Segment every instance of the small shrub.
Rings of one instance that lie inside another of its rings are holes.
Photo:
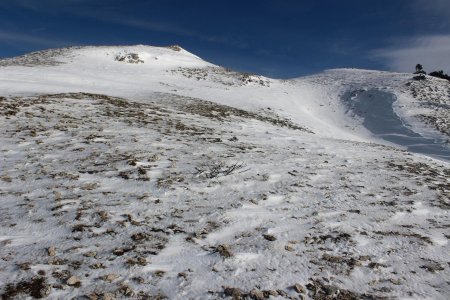
[[[426,74],[426,72],[424,70],[422,65],[421,64],[417,64],[415,68],[417,70],[413,73],[416,74]]]
[[[421,80],[425,80],[426,78],[427,77],[423,74],[419,74],[413,77],[414,80],[419,80],[417,81]]]
[[[207,163],[203,164],[198,167],[196,167],[196,174],[199,176],[204,177],[210,179],[215,178],[221,176],[226,176],[244,168],[246,166],[242,163],[226,164],[226,163],[222,161],[220,162],[215,162]]]
[[[443,70],[439,70],[441,71],[436,71],[429,73],[429,75],[435,77],[448,80],[449,81],[450,81],[450,77],[449,75],[444,73]]]

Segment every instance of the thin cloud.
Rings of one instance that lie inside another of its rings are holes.
[[[0,0],[0,7],[6,7],[13,6],[32,11],[56,14],[63,12],[80,17],[88,18],[106,23],[115,24],[136,28],[137,29],[165,33],[212,43],[217,44],[226,45],[242,49],[249,49],[249,44],[238,37],[234,36],[210,35],[185,27],[178,25],[173,22],[169,22],[158,20],[140,19],[133,16],[129,16],[124,12],[119,14],[110,8],[117,8],[126,5],[126,0],[67,0],[63,1],[57,0],[43,0],[39,1],[31,0]],[[98,7],[103,7],[100,14]]]
[[[14,6],[34,11],[52,11],[59,8],[62,9],[67,8],[68,5],[75,5],[87,3],[92,0],[66,0],[62,1],[56,0],[42,0],[38,1],[32,0],[2,0],[0,3],[0,7],[9,7]]]
[[[109,22],[136,28],[147,30],[160,32],[169,33],[181,36],[190,37],[196,37],[200,35],[195,32],[178,27],[168,23],[149,21],[145,20],[141,20],[134,18],[125,18],[122,16],[111,16],[105,17],[100,18],[102,21]]]
[[[390,69],[399,72],[409,72],[413,71],[416,64],[418,63],[422,64],[427,71],[443,70],[446,72],[450,72],[450,35],[434,35],[430,36],[424,36],[405,41],[402,44],[374,51],[373,55]]]
[[[60,41],[46,38],[40,37],[33,35],[25,34],[16,32],[6,31],[0,29],[0,43],[9,44],[23,44],[40,46],[49,47],[55,47],[60,46],[65,43]]]
[[[417,12],[429,14],[430,13],[434,15],[442,16],[450,18],[450,1],[446,0],[416,0],[412,3]]]
[[[83,16],[102,21],[102,22],[122,25],[139,29],[165,33],[177,35],[183,37],[191,38],[203,41],[205,41],[217,44],[224,44],[243,49],[249,48],[248,43],[238,40],[240,39],[230,37],[215,35],[208,35],[191,29],[187,29],[169,22],[155,21],[133,18],[122,15],[118,15],[114,13],[105,13],[100,15],[87,12],[83,12]]]

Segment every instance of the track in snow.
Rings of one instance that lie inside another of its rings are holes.
[[[446,161],[450,161],[450,146],[447,140],[437,137],[425,137],[411,130],[395,112],[392,105],[397,100],[394,94],[375,89],[371,89],[366,91],[347,92],[343,97],[344,101],[357,116],[364,118],[363,125],[377,137],[395,144],[406,147],[408,151],[423,154]]]

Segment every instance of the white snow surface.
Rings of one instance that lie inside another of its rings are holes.
[[[395,94],[394,113],[415,133],[438,140],[448,139],[450,96],[447,82],[428,77],[425,83],[412,80],[412,74],[349,69],[330,70],[312,76],[283,80],[236,72],[209,63],[179,47],[118,46],[72,48],[46,51],[0,62],[0,293],[5,299],[43,296],[53,299],[111,299],[118,298],[157,299],[214,299],[227,297],[257,299],[358,299],[363,298],[446,299],[450,293],[449,209],[450,205],[450,165],[447,161],[409,152],[376,136],[363,126],[364,118],[352,111],[341,99],[346,92],[380,90]]]

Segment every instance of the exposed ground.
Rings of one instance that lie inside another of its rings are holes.
[[[438,80],[427,76],[427,79],[418,81],[414,80],[407,84],[410,90],[411,95],[417,100],[418,107],[422,109],[422,112],[417,114],[418,119],[419,118],[429,125],[434,127],[439,131],[448,137],[450,137],[450,85],[448,81],[444,80]]]
[[[151,94],[146,102],[87,93],[59,94],[0,98],[0,245],[0,293],[4,299],[22,299],[26,297],[64,299],[105,299],[122,298],[145,299],[215,299],[219,298],[252,299],[363,299],[422,298],[445,299],[450,293],[450,254],[449,247],[450,169],[448,165],[383,145],[324,138],[291,121],[266,112],[250,112],[196,99],[164,93]]]

